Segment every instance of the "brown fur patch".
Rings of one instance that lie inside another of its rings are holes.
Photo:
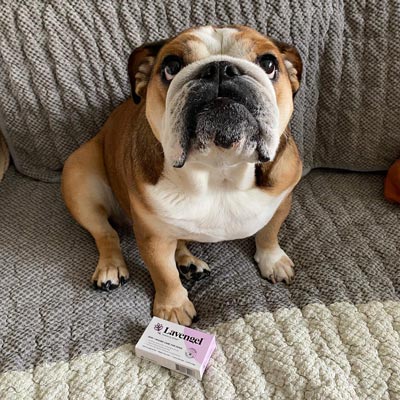
[[[272,40],[253,30],[247,27],[241,26],[236,27],[239,31],[236,36],[238,40],[242,41],[245,48],[246,46],[248,60],[253,62],[261,55],[266,53],[270,53],[274,55],[280,62],[280,54],[279,50],[275,45]]]
[[[104,126],[101,132],[104,136],[104,153],[107,176],[113,191],[125,212],[130,213],[130,204],[129,193],[136,193],[146,203],[144,197],[144,184],[156,184],[162,172],[164,164],[164,156],[161,144],[154,135],[146,118],[144,110],[145,104],[134,105],[130,98],[114,111]]]
[[[288,129],[287,129],[281,137],[280,144],[275,159],[271,162],[263,163],[256,165],[256,185],[274,194],[278,194],[291,187],[295,186],[301,178],[302,172],[302,165],[296,145]]]
[[[202,45],[202,41],[195,35],[191,33],[192,29],[183,33],[169,41],[160,51],[158,55],[156,63],[155,62],[153,73],[159,73],[160,71],[162,62],[165,57],[169,55],[175,55],[182,58],[185,65],[187,65],[198,60],[195,49],[196,45]]]
[[[303,68],[301,58],[296,48],[288,44],[265,36],[257,32],[250,28],[243,26],[234,26],[240,31],[237,35],[238,39],[242,40],[248,48],[248,56],[250,61],[254,61],[259,56],[266,53],[271,53],[278,59],[280,72],[286,73],[291,83],[293,93],[296,93],[299,88]],[[289,71],[284,62],[285,60],[289,61],[294,66]]]

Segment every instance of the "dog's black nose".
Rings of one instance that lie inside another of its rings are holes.
[[[220,61],[218,62],[212,62],[205,65],[201,70],[199,74],[199,78],[210,80],[216,80],[220,81],[227,80],[234,78],[234,77],[242,75],[242,73],[240,69],[232,63],[225,61]]]

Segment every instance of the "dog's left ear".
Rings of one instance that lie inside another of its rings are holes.
[[[275,45],[279,48],[280,51],[283,56],[285,65],[288,72],[288,74],[291,84],[293,95],[295,95],[298,90],[300,86],[301,79],[303,66],[302,61],[300,55],[298,51],[295,47],[283,42],[274,41]]]
[[[131,54],[128,61],[128,73],[130,81],[132,98],[136,105],[139,103],[141,99],[145,94],[148,83],[156,57],[159,51],[168,40],[163,40],[157,42],[145,44],[135,49]]]

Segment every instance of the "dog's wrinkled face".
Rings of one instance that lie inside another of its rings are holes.
[[[240,26],[221,28],[208,26],[190,29],[170,40],[143,46],[133,52],[130,58],[128,68],[131,80],[133,100],[137,103],[146,95],[146,115],[155,135],[162,145],[166,160],[176,167],[181,167],[187,162],[234,164],[240,162],[261,162],[273,160],[293,110],[293,95],[298,90],[302,69],[301,61],[298,53],[293,47],[270,39],[249,28]]]

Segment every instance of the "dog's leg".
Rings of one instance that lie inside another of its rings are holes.
[[[104,167],[102,151],[101,138],[95,137],[71,155],[65,164],[62,179],[62,189],[65,202],[69,210],[78,223],[90,232],[95,240],[99,253],[98,265],[92,277],[95,286],[105,290],[115,289],[126,282],[130,276],[121,252],[118,234],[110,225],[108,219],[118,207],[108,182]]]
[[[278,242],[278,233],[282,224],[289,213],[291,204],[291,195],[289,195],[281,204],[275,213],[273,217],[265,227],[256,234],[256,252],[254,257],[259,267],[261,275],[274,283],[284,281],[289,284],[294,276],[293,263],[291,260],[281,248]]]
[[[135,224],[135,236],[142,257],[151,275],[155,288],[155,297],[153,307],[153,315],[157,316],[161,318],[184,325],[189,326],[196,314],[195,308],[188,297],[187,290],[182,286],[176,266],[174,256],[178,241],[145,234]]]
[[[206,263],[193,255],[192,254],[187,247],[185,241],[179,240],[176,248],[175,255],[176,264],[181,275],[183,275],[186,279],[190,280],[192,279],[197,281],[206,277],[210,275],[210,269],[207,263]]]

